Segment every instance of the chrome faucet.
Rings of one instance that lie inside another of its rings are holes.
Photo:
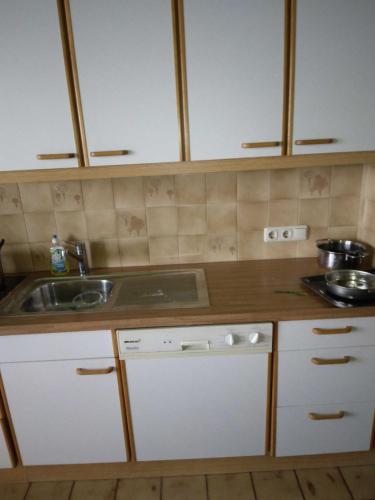
[[[86,276],[89,272],[89,268],[86,249],[85,243],[81,241],[74,242],[64,241],[68,244],[74,248],[74,252],[68,249],[66,251],[67,256],[74,258],[78,263],[78,269],[81,277]]]

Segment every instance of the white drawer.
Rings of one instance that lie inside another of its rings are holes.
[[[114,356],[111,330],[104,330],[102,331],[94,331],[51,333],[3,336],[0,337],[0,362],[42,361],[47,360],[82,359],[110,357]]]
[[[375,345],[375,317],[369,317],[367,318],[351,318],[316,320],[290,321],[285,321],[279,322],[278,333],[279,331],[278,348],[279,351],[290,350],[296,350],[332,347],[359,346]],[[351,333],[321,334],[313,333],[313,329],[321,329],[326,332],[333,329],[343,330],[347,327],[351,327]]]
[[[340,348],[300,351],[286,351],[278,353],[278,377],[277,406],[307,405],[317,403],[322,404],[346,402],[361,402],[375,400],[375,347]],[[345,364],[335,364],[323,365],[318,363],[336,360],[344,360],[346,356],[350,360]]]
[[[375,403],[366,403],[302,406],[279,408],[277,414],[276,456],[305,455],[309,454],[332,453],[369,450],[370,447]],[[341,411],[345,411],[344,417],[340,419],[312,420],[308,414],[312,412],[319,414],[336,414]]]

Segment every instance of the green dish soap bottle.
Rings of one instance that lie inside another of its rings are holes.
[[[52,240],[52,246],[50,247],[51,261],[51,273],[54,275],[66,275],[69,271],[69,264],[67,258],[67,253],[64,247],[60,243],[59,239],[57,235],[53,235]]]

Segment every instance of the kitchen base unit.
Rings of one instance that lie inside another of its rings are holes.
[[[125,388],[129,405],[128,414],[131,419],[134,453],[137,461],[250,456],[265,455],[267,446],[267,428],[270,354],[272,350],[272,323],[252,324],[125,330],[118,331],[118,338],[120,359],[124,360]]]

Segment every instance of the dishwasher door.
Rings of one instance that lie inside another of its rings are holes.
[[[125,363],[131,415],[135,445],[136,459],[140,461],[265,455],[266,449],[267,392],[269,355],[265,353],[226,353],[204,354],[200,353],[183,356],[137,357],[126,359]]]

